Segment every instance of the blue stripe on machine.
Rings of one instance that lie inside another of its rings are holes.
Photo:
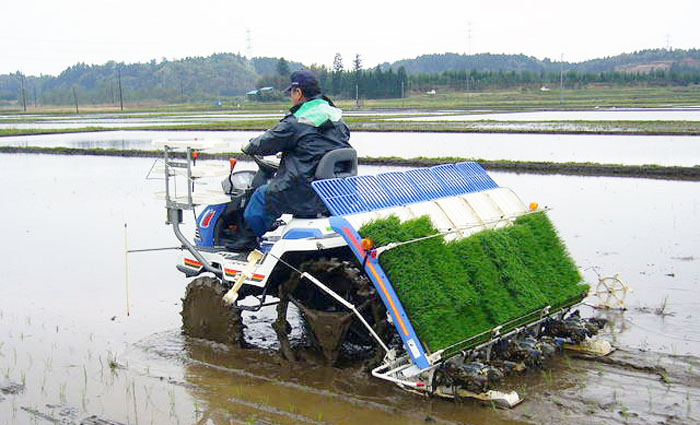
[[[322,237],[322,233],[319,229],[313,228],[294,228],[284,234],[283,239],[297,239],[314,238],[318,238]]]

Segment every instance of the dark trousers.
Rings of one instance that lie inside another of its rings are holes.
[[[277,217],[269,213],[266,207],[266,197],[268,186],[266,183],[256,189],[248,203],[244,212],[244,221],[253,232],[259,237],[266,233],[271,228]]]

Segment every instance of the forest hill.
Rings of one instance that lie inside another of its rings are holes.
[[[561,63],[519,55],[480,54],[476,55],[435,54],[364,69],[358,54],[350,70],[343,69],[341,60],[334,61],[334,67],[310,66],[318,73],[325,91],[334,98],[363,99],[399,98],[430,91],[475,92],[518,87],[536,89],[546,86],[557,89],[560,83],[567,89],[584,87],[591,84],[601,84],[617,86],[686,86],[700,83],[700,51],[654,49],[578,63]],[[164,58],[159,63],[155,60],[146,63],[126,64],[111,61],[103,65],[88,65],[81,63],[68,68],[58,76],[26,76],[20,73],[0,75],[0,104],[29,105],[112,104],[119,102],[120,93],[127,102],[154,101],[168,103],[201,102],[239,98],[253,89],[271,85],[279,89],[281,80],[287,82],[289,73],[302,67],[300,63],[274,58],[248,58],[235,54],[221,53],[204,58],[199,57],[170,61]],[[270,101],[283,97],[278,89]]]

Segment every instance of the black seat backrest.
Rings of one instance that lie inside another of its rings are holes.
[[[334,178],[340,178],[356,176],[358,164],[357,153],[354,148],[342,148],[327,152],[320,160],[316,170],[315,177],[318,180]]]

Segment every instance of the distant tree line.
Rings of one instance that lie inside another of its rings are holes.
[[[103,65],[89,65],[82,63],[69,67],[57,76],[24,76],[19,72],[11,74],[0,75],[0,101],[11,102],[22,98],[23,92],[27,102],[52,105],[73,103],[76,96],[81,104],[118,104],[120,92],[127,102],[152,102],[175,103],[211,101],[242,95],[253,88],[259,76],[255,62],[236,54],[215,54],[208,57],[193,57],[175,61],[169,61],[164,58],[159,62],[154,59],[146,63],[127,64],[110,61]],[[259,63],[263,68],[268,62],[261,58]]]
[[[456,91],[475,91],[522,86],[541,85],[560,85],[561,72],[503,71],[479,71],[475,70],[463,71],[447,71],[440,73],[411,75],[408,80],[411,90],[424,91],[440,87]],[[606,84],[636,86],[642,85],[649,86],[660,86],[700,84],[700,68],[684,68],[675,64],[668,69],[654,69],[647,72],[626,72],[620,71],[586,72],[567,70],[563,72],[563,83],[566,88],[580,88],[590,84]]]
[[[399,98],[411,92],[423,92],[435,89],[458,91],[475,91],[538,85],[558,86],[562,70],[565,88],[577,88],[592,84],[628,85],[632,86],[700,84],[700,51],[654,49],[573,64],[540,60],[522,55],[460,55],[451,53],[425,56],[364,69],[360,55],[356,54],[350,66],[346,67],[340,54],[336,54],[331,67],[310,65],[319,75],[324,91],[335,98],[364,99]],[[165,59],[144,63],[126,64],[111,61],[103,65],[76,64],[56,76],[26,76],[19,72],[0,76],[0,104],[10,104],[25,108],[38,105],[105,104],[119,105],[120,101],[174,103],[215,101],[236,98],[261,87],[272,87],[261,100],[285,100],[280,90],[288,85],[290,73],[302,67],[301,63],[275,58],[246,58],[238,54],[222,53],[204,57],[194,57],[171,61]]]
[[[333,63],[333,67],[329,69],[323,66],[311,66],[318,75],[325,93],[338,98],[366,98],[370,99],[397,98],[404,96],[408,87],[408,76],[404,67],[399,67],[396,72],[392,68],[384,69],[379,65],[372,69],[363,69],[361,56],[357,53],[352,62],[352,67],[346,71],[340,54],[336,54]]]
[[[587,73],[597,73],[623,69],[645,64],[671,64],[688,65],[696,68],[700,67],[700,49],[684,49],[648,49],[631,53],[626,53],[611,57],[599,58],[576,63],[556,61],[545,58],[541,60],[520,54],[519,55],[486,53],[470,55],[450,53],[423,55],[416,58],[397,61],[391,64],[387,63],[382,65],[383,69],[404,67],[409,75],[426,74],[437,74],[447,71],[477,70],[482,71],[505,71],[558,72],[562,68]]]

